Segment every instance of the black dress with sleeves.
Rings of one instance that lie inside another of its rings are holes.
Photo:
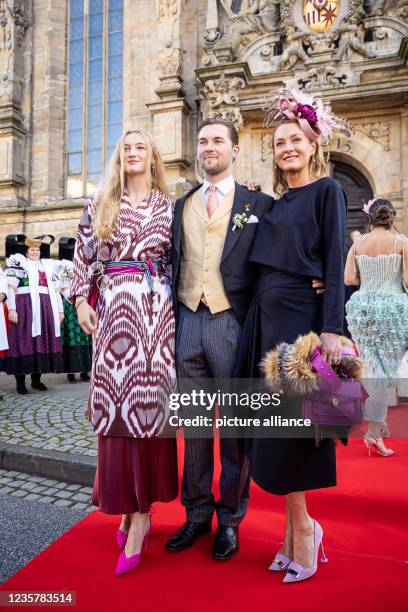
[[[265,353],[281,342],[293,343],[299,335],[314,331],[319,334],[323,332],[343,333],[344,301],[344,247],[347,207],[345,194],[339,183],[332,178],[326,177],[302,187],[289,189],[262,218],[259,224],[250,256],[251,262],[259,267],[260,280],[243,328],[235,376],[242,378],[257,378],[262,375],[258,365]],[[253,439],[249,446],[251,476],[260,486],[271,493],[280,494],[332,486],[336,485],[336,467],[334,442],[326,438],[318,448],[309,430],[304,437],[281,437]],[[300,416],[301,404],[292,400],[285,408],[285,400],[278,411],[283,416]],[[324,279],[325,290],[323,295],[318,295],[311,285],[314,278]],[[286,434],[292,436],[292,432],[287,429]],[[285,436],[283,428],[280,435]]]

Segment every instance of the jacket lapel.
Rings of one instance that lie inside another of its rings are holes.
[[[239,229],[238,228],[233,231],[233,219],[235,214],[240,214],[245,213],[249,219],[257,198],[257,192],[249,191],[237,183],[235,183],[235,195],[230,217],[230,221],[228,225],[227,234],[224,245],[221,261],[225,260],[237,243],[246,227]]]
[[[195,191],[201,187],[201,183],[192,189],[187,193],[177,200],[174,213],[173,228],[173,247],[180,256],[181,248],[181,234],[182,222],[184,206],[187,200]]]

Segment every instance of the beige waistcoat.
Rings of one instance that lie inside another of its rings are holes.
[[[193,311],[197,310],[201,299],[204,294],[210,310],[213,314],[226,310],[231,307],[225,292],[220,271],[220,265],[234,198],[235,186],[225,197],[209,220],[206,206],[201,188],[194,192],[186,201],[183,212],[181,236],[181,249],[180,274],[178,284],[178,300],[184,304]]]

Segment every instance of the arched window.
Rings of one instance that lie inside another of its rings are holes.
[[[364,229],[367,223],[367,217],[362,210],[363,203],[374,197],[370,184],[364,175],[352,166],[342,161],[338,161],[331,159],[332,177],[339,181],[347,194],[348,206],[347,231],[348,237],[351,231],[356,230],[360,231]]]
[[[93,192],[118,139],[122,132],[123,126],[122,108],[123,104],[123,0],[69,0],[69,50],[68,87],[67,152],[67,197],[79,197]]]

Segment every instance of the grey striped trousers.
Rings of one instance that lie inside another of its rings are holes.
[[[212,437],[206,438],[201,437],[190,438],[185,434],[185,453],[181,500],[186,509],[187,519],[194,522],[205,522],[210,520],[215,510],[219,525],[230,526],[237,526],[244,516],[248,505],[249,487],[248,459],[245,453],[244,440],[220,437],[221,474],[220,483],[220,498],[216,503],[212,490],[214,463],[214,441]],[[182,304],[179,304],[177,323],[176,348],[176,359],[177,375],[181,385],[185,387],[189,379],[227,379],[231,377],[235,362],[241,328],[231,309],[212,315],[208,308],[201,304],[195,313]],[[198,413],[213,416],[211,413],[186,407],[182,409],[183,416],[193,416]]]

